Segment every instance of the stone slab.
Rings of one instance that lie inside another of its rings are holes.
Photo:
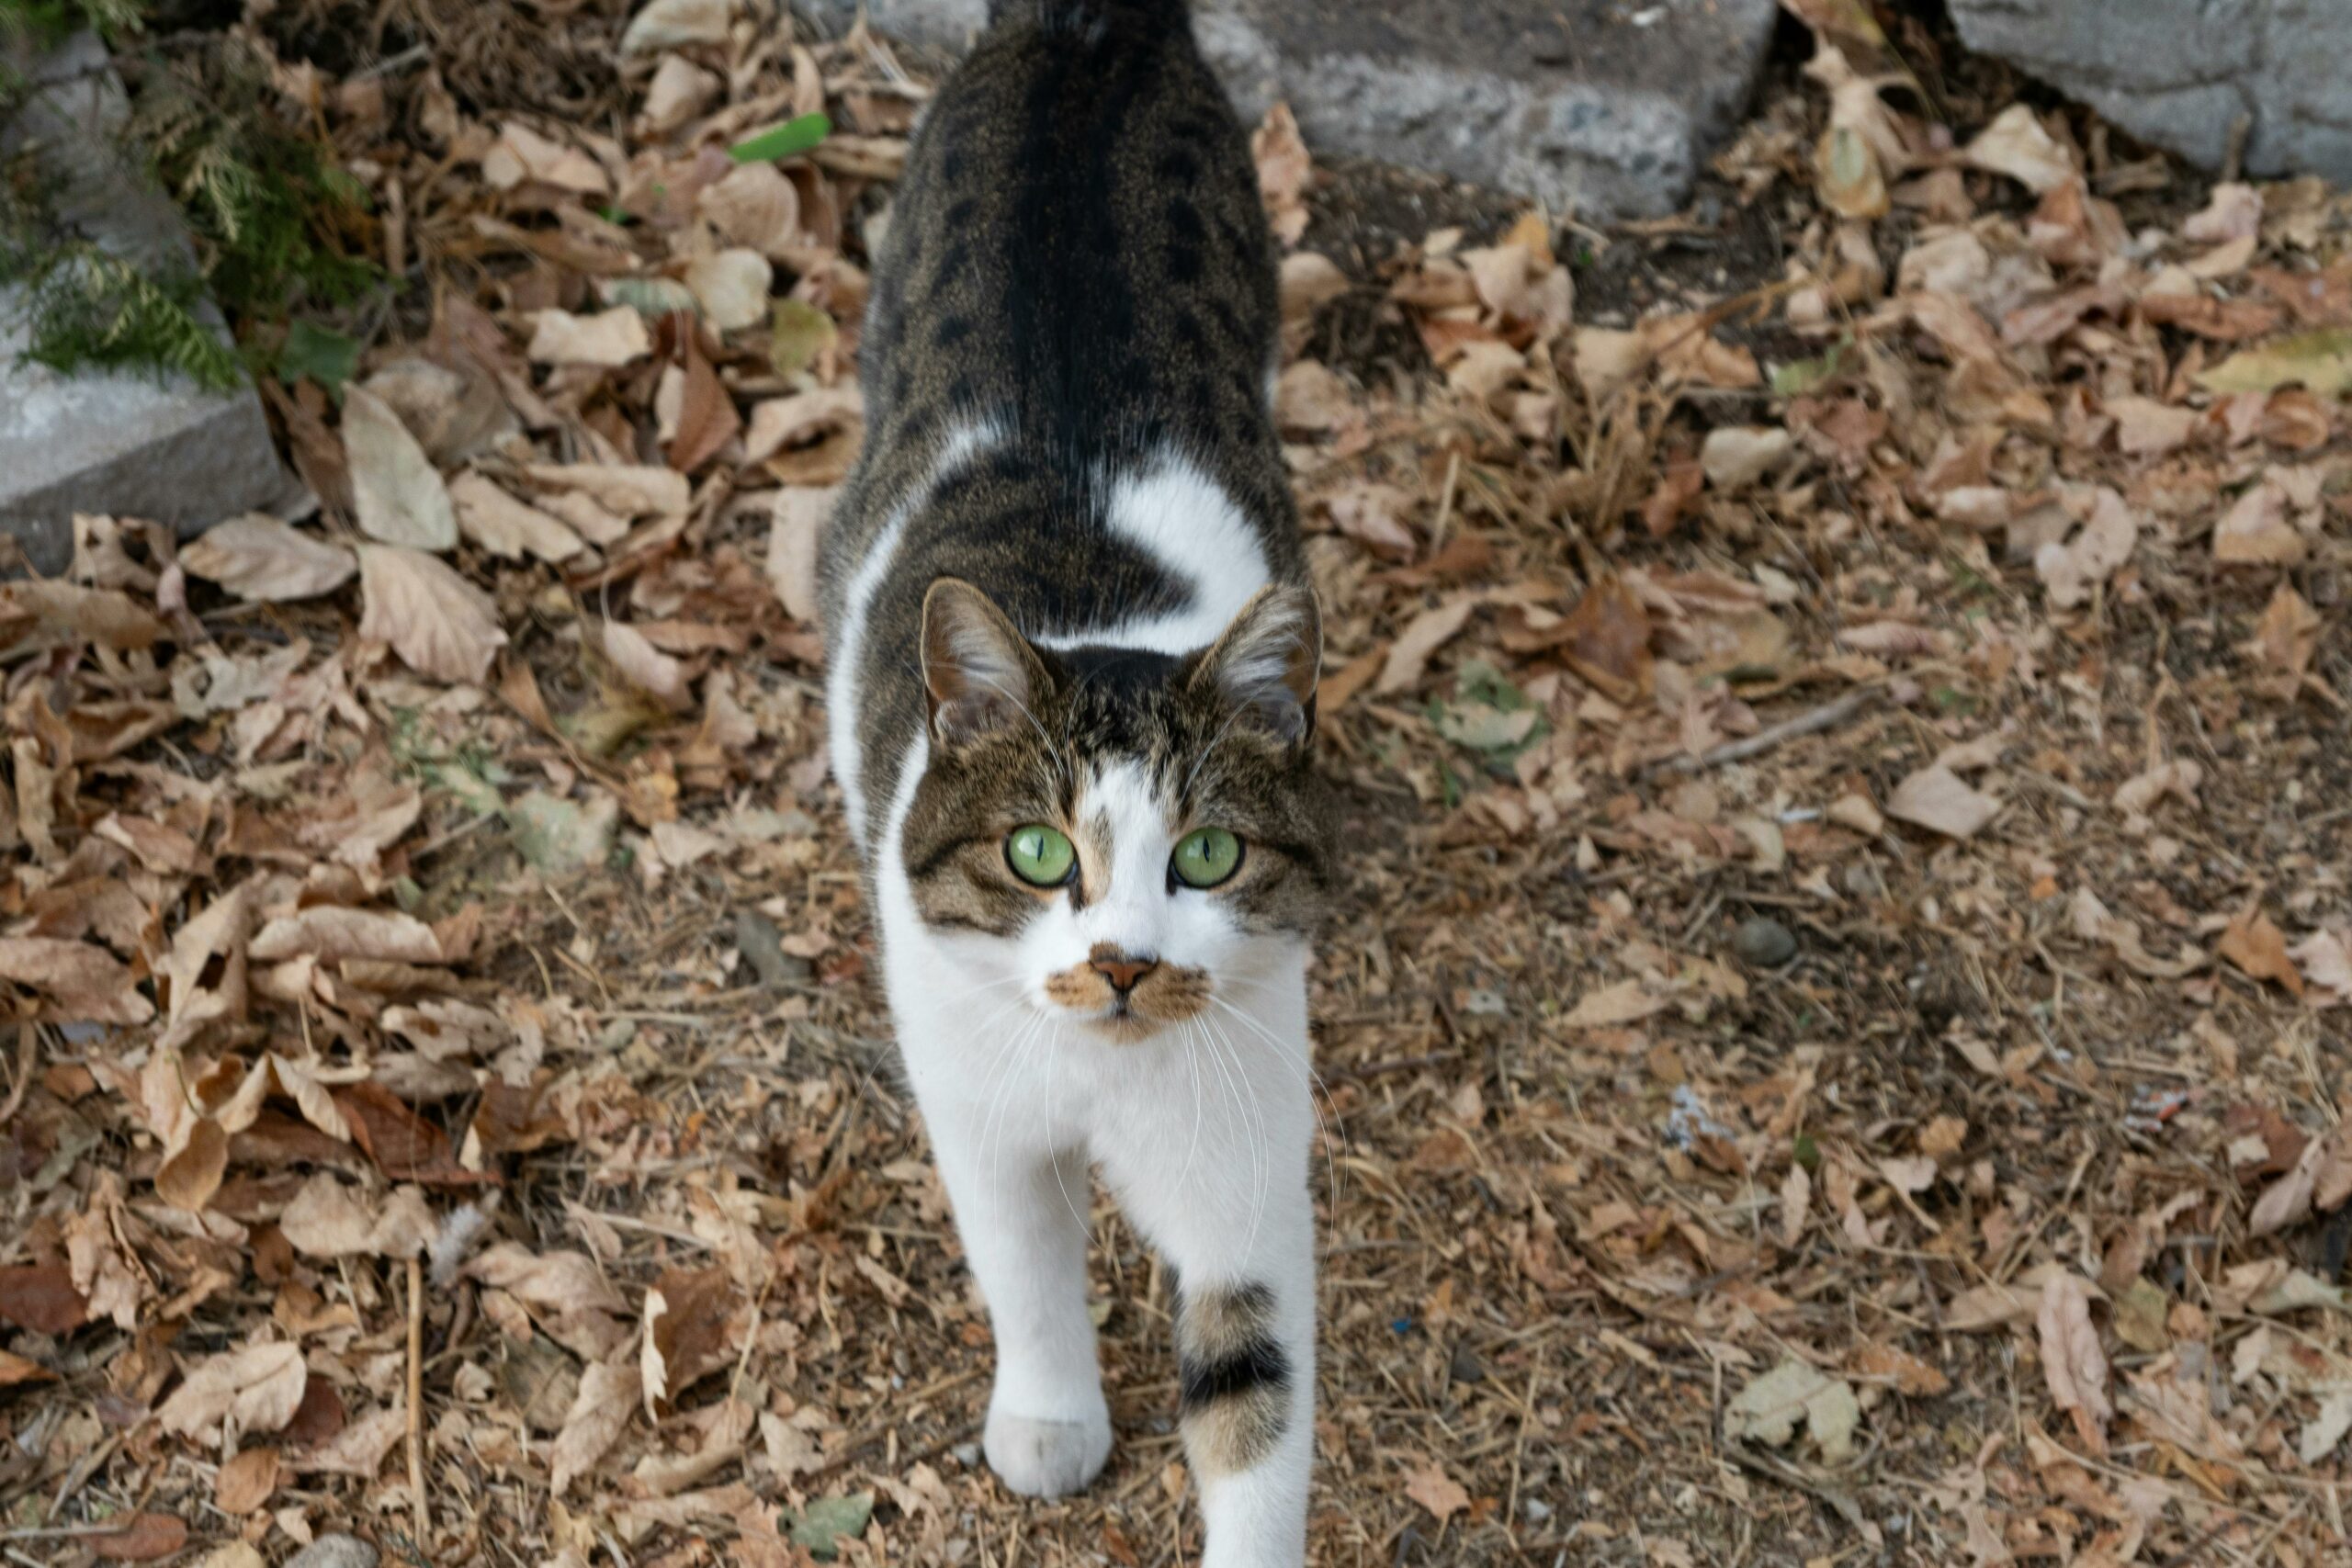
[[[2245,119],[2245,168],[2262,177],[2313,173],[2339,182],[2352,181],[2352,0],[1951,0],[1951,11],[1968,47],[2005,59],[2075,97],[2131,133],[2211,170],[2225,160],[2234,124]]]
[[[0,531],[14,535],[39,571],[60,572],[71,558],[73,513],[100,513],[167,521],[184,536],[243,512],[289,505],[300,493],[277,457],[258,396],[250,387],[213,393],[181,378],[130,371],[59,372],[20,358],[28,336],[17,293],[0,287]],[[98,40],[81,34],[39,62],[30,73],[34,88],[17,117],[0,130],[0,155],[32,150],[62,224],[119,254],[141,258],[190,252],[178,213],[162,194],[132,178],[111,149],[129,103]],[[210,323],[227,336],[216,312]]]
[[[1663,215],[1682,206],[1704,161],[1735,127],[1751,97],[1776,23],[1776,0],[1194,0],[1195,33],[1242,114],[1253,120],[1276,100],[1288,102],[1311,149],[1411,165],[1532,197],[1558,213],[1595,220]],[[985,21],[986,0],[794,0],[831,30],[847,26],[862,9],[876,31],[953,51],[965,47]]]

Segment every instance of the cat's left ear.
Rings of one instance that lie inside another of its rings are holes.
[[[944,577],[933,582],[924,599],[920,647],[929,716],[935,735],[944,742],[968,741],[1017,722],[1033,707],[1046,675],[1035,651],[1002,611],[981,590],[961,580]]]
[[[1321,652],[1319,609],[1311,589],[1293,584],[1272,584],[1258,592],[1203,657],[1193,678],[1195,683],[1212,683],[1225,700],[1261,721],[1280,739],[1296,745],[1312,736]]]

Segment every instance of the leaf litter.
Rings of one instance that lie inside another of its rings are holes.
[[[1321,723],[1352,853],[1316,987],[1324,1245],[1316,1561],[2332,1561],[2352,1397],[2342,1269],[2352,1232],[2352,1149],[2340,1122],[2352,970],[2346,595],[2352,206],[2314,181],[2208,186],[2011,93],[1999,71],[1836,0],[1803,0],[1815,65],[1779,81],[1691,214],[1606,231],[1516,209],[1400,233],[1351,221],[1361,173],[1319,168],[1285,114],[1258,129],[1261,183],[1285,243],[1283,419],[1329,638]],[[1101,1484],[1052,1509],[1005,1495],[977,1455],[989,1352],[916,1119],[887,1074],[870,930],[824,768],[813,547],[864,423],[854,369],[866,248],[927,79],[882,38],[749,27],[725,0],[499,17],[631,62],[595,112],[545,118],[438,32],[413,68],[352,77],[283,58],[433,288],[334,389],[295,386],[279,412],[317,514],[243,519],[185,544],[139,519],[82,519],[68,578],[0,589],[6,791],[0,794],[0,1150],[15,1195],[0,1273],[0,1425],[36,1559],[283,1561],[303,1539],[349,1529],[430,1561],[986,1561],[1013,1531],[1044,1561],[1175,1562],[1201,1528],[1170,1417],[1164,1290],[1132,1233],[1099,1208],[1092,1290],[1121,1444]],[[765,162],[727,153],[820,115]]]

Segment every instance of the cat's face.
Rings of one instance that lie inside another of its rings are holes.
[[[1212,649],[1182,658],[1122,649],[1048,650],[1031,646],[977,589],[949,580],[933,587],[925,607],[922,657],[931,708],[930,756],[904,828],[904,863],[918,916],[994,989],[1012,992],[1046,1016],[1089,1026],[1109,1040],[1138,1040],[1235,1002],[1284,937],[1305,937],[1317,919],[1328,878],[1328,812],[1308,755],[1319,640],[1313,598],[1301,589],[1272,588],[1250,604]]]

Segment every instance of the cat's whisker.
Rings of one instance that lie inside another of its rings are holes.
[[[1261,1223],[1271,1184],[1272,1156],[1268,1144],[1262,1109],[1255,1096],[1247,1092],[1250,1087],[1247,1067],[1237,1044],[1203,1013],[1202,1018],[1211,1038],[1221,1042],[1222,1049],[1232,1052],[1234,1070],[1240,1083],[1236,1096],[1241,1100],[1250,1146],[1251,1177],[1255,1190],[1251,1201],[1250,1223],[1240,1257],[1254,1258],[1255,1240]]]
[[[1328,1199],[1336,1213],[1340,1199],[1340,1181],[1334,1146],[1345,1147],[1344,1128],[1335,1133],[1332,1120],[1326,1120],[1322,1102],[1330,1097],[1330,1089],[1312,1064],[1311,1050],[1302,1058],[1294,1059],[1286,1043],[1250,1014],[1212,992],[1209,1000],[1251,1029],[1272,1047],[1275,1059],[1301,1073],[1326,1157]],[[1338,1118],[1337,1105],[1333,1100],[1333,1120]]]

